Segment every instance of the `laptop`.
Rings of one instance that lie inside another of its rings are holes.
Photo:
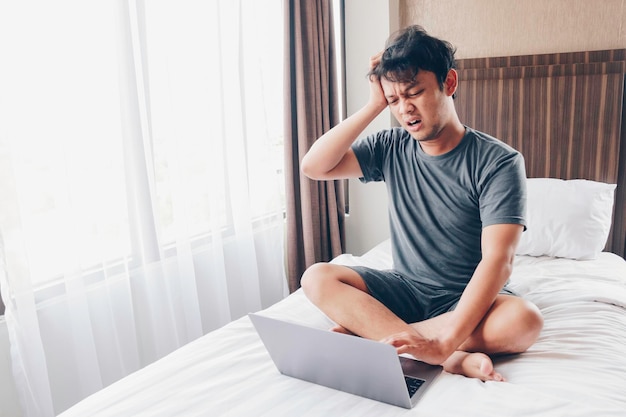
[[[282,374],[360,396],[406,408],[412,408],[441,373],[443,368],[398,355],[396,349],[390,345],[358,337],[316,328],[277,319],[253,313],[249,316],[276,367]]]

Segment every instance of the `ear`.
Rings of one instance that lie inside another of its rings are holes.
[[[448,73],[444,82],[444,91],[446,95],[451,96],[456,92],[458,85],[458,74],[456,70],[454,69],[450,69]]]

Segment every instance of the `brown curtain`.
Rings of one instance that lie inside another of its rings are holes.
[[[332,4],[332,0],[286,0],[285,5],[286,32],[285,105],[285,160],[287,239],[287,264],[289,287],[292,292],[299,288],[301,275],[307,267],[317,262],[330,260],[343,252],[344,240],[344,197],[342,181],[312,181],[300,174],[300,161],[315,140],[339,121],[337,81],[335,73],[335,55]]]

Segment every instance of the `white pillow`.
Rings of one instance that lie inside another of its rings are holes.
[[[534,178],[527,180],[528,199],[527,204],[527,229],[523,234],[516,253],[522,255],[559,257],[584,260],[595,259],[605,246],[610,231],[613,208],[615,185],[587,180],[564,180],[548,178]]]

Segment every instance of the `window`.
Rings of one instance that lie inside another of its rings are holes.
[[[210,2],[187,2],[155,1],[147,2],[145,27],[147,66],[144,70],[149,79],[150,115],[155,163],[155,179],[163,241],[173,241],[176,232],[172,219],[175,197],[197,201],[188,214],[189,227],[201,233],[211,230],[211,222],[218,222],[226,227],[232,224],[233,206],[239,205],[238,196],[228,184],[249,181],[249,198],[253,217],[260,217],[275,212],[276,197],[284,208],[284,198],[267,192],[267,183],[282,184],[283,147],[282,98],[282,25],[277,16],[282,16],[282,3],[275,1],[248,2],[243,10],[241,31],[227,29],[229,14],[238,12],[237,7],[229,8],[226,1],[219,8]],[[232,53],[238,53],[237,42],[247,51],[239,70],[227,62],[241,59],[224,50],[225,36],[232,36]],[[237,144],[210,139],[224,136],[226,131],[247,137],[246,148],[227,149]],[[244,113],[229,113],[229,105],[242,101]],[[171,181],[176,175],[185,188],[174,188]],[[185,164],[173,167],[171,154],[179,154],[177,160]],[[244,161],[245,170],[229,169],[240,165],[233,158]],[[204,186],[207,181],[221,181],[210,189]],[[264,25],[262,32],[258,28],[258,22],[277,22]],[[172,136],[183,139],[172,142]],[[223,58],[216,61],[221,52]]]
[[[0,24],[1,52],[6,60],[0,71],[0,123],[3,127],[0,136],[4,171],[0,183],[4,203],[1,208],[2,230],[5,240],[20,232],[30,266],[25,273],[35,282],[43,283],[64,272],[68,253],[62,250],[71,245],[82,269],[129,255],[128,211],[125,188],[120,99],[118,91],[118,60],[112,8],[104,2],[40,3],[34,8],[17,4],[4,7]],[[81,18],[69,20],[62,17],[70,11]]]
[[[13,271],[30,276],[34,284],[43,285],[68,272],[68,264],[81,271],[101,270],[137,257],[146,250],[143,234],[149,228],[159,246],[151,250],[159,255],[183,233],[202,239],[218,230],[227,231],[234,226],[241,198],[249,199],[250,215],[259,219],[276,212],[276,204],[284,206],[284,197],[265,186],[272,182],[279,190],[283,182],[282,117],[282,4],[280,0],[248,1],[240,9],[237,2],[217,2],[153,0],[136,4],[142,15],[131,23],[131,34],[123,41],[114,2],[37,2],[36,8],[27,2],[3,5],[0,14],[0,52],[5,63],[0,69],[0,188],[4,200],[0,208],[0,223],[5,240],[19,235],[24,247],[21,258],[14,261]],[[232,75],[221,63],[242,44],[245,49],[244,63]],[[233,153],[233,143],[217,140],[236,128],[246,137],[245,146]],[[223,112],[231,101],[244,101],[245,114]],[[228,16],[240,13],[241,27],[229,32]],[[236,190],[229,185],[245,179],[247,190]],[[234,158],[245,162],[244,168],[228,169]],[[123,43],[132,59],[124,58]],[[127,140],[138,131],[139,141]]]

